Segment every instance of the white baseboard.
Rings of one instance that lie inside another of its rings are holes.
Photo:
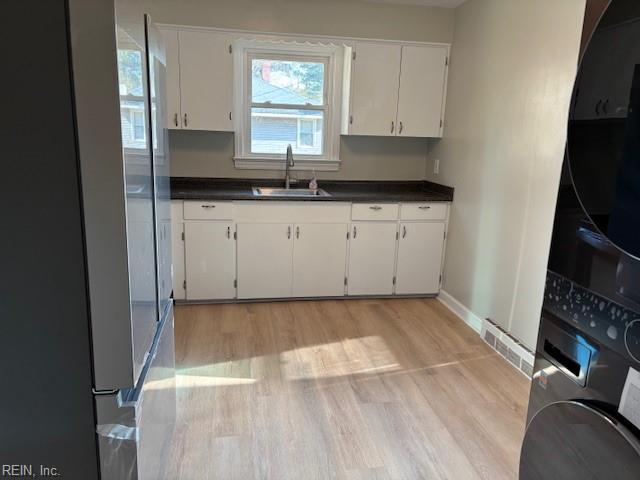
[[[469,326],[478,333],[483,340],[494,350],[504,357],[511,365],[528,378],[531,378],[534,361],[534,355],[526,349],[507,333],[489,321],[481,318],[469,309],[463,304],[445,291],[441,290],[437,298],[442,303],[451,311]],[[491,335],[486,335],[488,331]]]
[[[454,313],[479,334],[481,333],[484,320],[475,314],[459,301],[444,290],[441,290],[437,298]]]

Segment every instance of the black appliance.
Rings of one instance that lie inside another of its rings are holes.
[[[582,58],[571,105],[567,146],[558,198],[532,382],[526,430],[520,461],[520,480],[555,479],[640,479],[640,407],[621,409],[621,400],[625,398],[625,407],[635,400],[640,400],[640,389],[628,382],[640,368],[640,3],[636,0],[612,0],[605,9],[594,31],[584,33],[591,37]]]
[[[136,2],[107,0],[22,0],[2,3],[2,103],[7,114],[0,116],[0,150],[3,203],[7,214],[0,241],[4,254],[0,279],[0,353],[3,393],[0,397],[0,477],[134,480],[165,478],[163,462],[171,445],[176,410],[173,307],[171,288],[169,164],[165,123],[165,56],[160,33]]]

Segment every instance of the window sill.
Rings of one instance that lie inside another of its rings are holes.
[[[274,170],[278,170],[285,171],[285,160],[280,160],[268,158],[253,158],[235,157],[234,164],[236,169]],[[340,168],[340,160],[319,160],[297,159],[294,166],[289,169],[293,171],[307,171],[311,170],[320,171],[338,171]]]

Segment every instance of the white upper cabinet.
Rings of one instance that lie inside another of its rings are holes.
[[[233,101],[233,61],[231,51],[233,37],[226,33],[177,29],[169,27],[161,28],[165,44],[167,64],[166,69],[167,95],[167,128],[173,129],[223,131],[233,131],[231,116]]]
[[[446,71],[448,60],[448,48],[444,47],[402,46],[402,55],[397,120],[397,134],[401,136],[418,137],[442,137],[442,130]]]
[[[425,137],[441,137],[443,122],[449,47],[434,45],[405,45],[358,42],[354,48],[351,63],[347,68],[351,75],[347,92],[348,100],[344,102],[345,108],[349,107],[349,115],[343,115],[343,134],[356,135]]]
[[[350,125],[349,133],[355,135],[371,135],[382,136],[395,134],[396,128],[397,104],[401,55],[401,46],[369,43],[358,43],[355,48],[355,58],[352,74],[351,94]]]
[[[184,30],[179,30],[180,92],[180,100],[182,120],[182,129],[220,131],[233,131],[231,116],[233,101],[233,61],[231,51],[231,38],[228,34],[220,33]]]
[[[180,106],[180,77],[179,54],[178,29],[164,28],[161,31],[165,43],[166,59],[166,84],[167,106],[166,110],[167,116],[167,127],[171,129],[180,129],[182,124]]]

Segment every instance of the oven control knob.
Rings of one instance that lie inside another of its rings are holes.
[[[607,332],[606,332],[609,337],[614,340],[616,339],[618,334],[616,326],[610,325],[607,330]]]

